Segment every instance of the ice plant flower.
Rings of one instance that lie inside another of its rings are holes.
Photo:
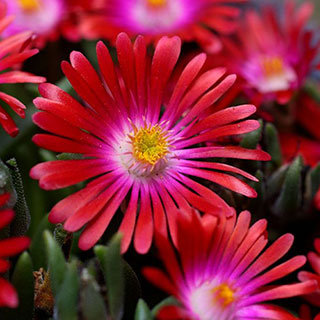
[[[312,3],[306,1],[299,8],[295,9],[295,2],[292,0],[285,0],[285,13],[278,17],[275,8],[268,6],[263,6],[261,14],[254,11],[248,11],[242,25],[238,28],[237,37],[234,41],[226,39],[225,44],[225,50],[222,54],[231,71],[239,75],[241,80],[240,88],[245,91],[251,101],[258,105],[266,101],[277,101],[282,104],[288,102],[294,92],[301,87],[310,71],[318,68],[315,57],[319,53],[320,41],[313,43],[313,32],[305,29],[313,10]]]
[[[150,41],[154,40],[157,41],[162,35],[179,35],[183,41],[196,41],[205,51],[214,53],[220,50],[222,45],[220,40],[219,35],[229,35],[235,31],[241,11],[235,4],[246,2],[246,0],[200,0],[196,1],[184,0],[110,0],[105,2],[104,6],[98,14],[88,15],[83,22],[83,27],[86,31],[91,30],[92,36],[99,37],[104,37],[113,41],[120,31],[124,31],[133,36],[140,34],[144,35]]]
[[[33,32],[26,31],[15,35],[3,38],[0,41],[0,83],[40,83],[45,81],[45,78],[36,76],[26,72],[15,70],[10,72],[10,68],[15,67],[37,53],[38,49],[30,49],[29,46]],[[1,105],[0,107],[0,124],[7,133],[14,137],[18,134],[19,131],[13,120]],[[4,92],[0,91],[0,99],[11,107],[14,112],[24,119],[25,116],[25,106],[20,101]],[[13,17],[6,17],[0,20],[0,32],[1,34],[12,21]]]
[[[287,298],[315,291],[316,284],[313,280],[300,283],[280,285],[268,285],[274,281],[280,279],[293,272],[304,264],[307,259],[303,256],[296,256],[276,266],[270,268],[288,252],[293,242],[293,235],[285,234],[264,250],[268,243],[266,228],[267,224],[266,220],[260,220],[250,227],[251,216],[248,211],[241,212],[238,217],[234,216],[228,219],[218,219],[211,215],[205,215],[202,219],[194,210],[193,214],[181,212],[178,219],[177,228],[177,254],[174,250],[169,241],[160,234],[156,234],[156,243],[160,258],[164,265],[166,272],[154,267],[144,267],[143,274],[156,286],[176,297],[182,306],[168,307],[160,311],[159,319],[221,320],[250,319],[287,320],[296,318],[280,307],[265,302],[277,299]]]
[[[41,187],[47,190],[59,189],[96,177],[86,187],[58,203],[50,212],[49,219],[52,223],[64,223],[64,228],[71,232],[86,226],[80,237],[79,244],[80,249],[90,249],[101,237],[120,205],[128,203],[119,230],[124,233],[123,250],[127,249],[134,234],[134,246],[139,253],[147,253],[152,241],[154,228],[165,234],[167,230],[167,220],[171,235],[175,240],[175,222],[178,208],[188,208],[191,204],[200,210],[208,210],[213,214],[232,215],[234,210],[215,193],[198,181],[205,180],[250,197],[255,197],[257,193],[233,173],[255,181],[255,177],[235,167],[222,163],[213,162],[213,158],[232,158],[258,160],[270,160],[269,155],[262,151],[221,144],[223,138],[252,131],[259,127],[257,120],[243,120],[255,112],[255,106],[243,105],[214,112],[214,103],[233,85],[235,75],[224,76],[225,70],[221,68],[200,72],[207,56],[202,53],[190,61],[173,87],[170,77],[180,54],[181,42],[178,37],[164,37],[159,40],[152,58],[148,58],[144,38],[139,36],[133,45],[126,33],[121,33],[117,39],[116,45],[119,68],[115,68],[109,52],[102,42],[97,43],[97,55],[102,79],[98,75],[85,57],[79,52],[71,52],[71,64],[63,61],[62,70],[85,104],[82,105],[69,95],[54,85],[44,83],[38,87],[42,97],[34,99],[34,103],[40,111],[33,116],[34,122],[48,133],[34,135],[33,141],[41,147],[57,152],[81,153],[84,159],[52,161],[36,165],[31,171],[31,177],[39,180]],[[207,146],[208,141],[214,145]]]
[[[16,238],[11,238],[0,240],[0,273],[4,273],[9,269],[10,265],[7,258],[15,255],[19,253],[28,248],[30,242],[29,238],[25,237],[14,237]],[[18,297],[14,288],[8,281],[1,277],[0,278],[0,307],[9,307],[13,308],[17,307],[18,303]],[[0,230],[6,226],[10,223],[14,216],[13,211],[8,209],[1,209],[5,205],[9,198],[9,194],[0,194]]]
[[[314,242],[315,252],[309,252],[308,256],[308,260],[311,266],[314,271],[314,273],[307,271],[303,271],[299,272],[298,277],[300,281],[313,280],[315,280],[318,284],[318,291],[305,296],[304,297],[308,302],[315,306],[320,307],[320,238],[316,238]]]
[[[4,4],[6,7],[8,15],[14,15],[16,20],[8,27],[5,34],[10,35],[25,31],[31,31],[40,36],[41,40],[50,36],[54,33],[57,26],[58,26],[64,15],[65,5],[63,0],[1,0],[2,5]]]

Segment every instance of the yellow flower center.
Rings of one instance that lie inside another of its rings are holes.
[[[158,7],[163,7],[167,2],[167,0],[145,0],[147,1],[147,5],[148,3],[151,7],[160,8]]]
[[[132,142],[133,148],[133,154],[135,159],[143,163],[147,163],[153,166],[168,153],[168,147],[167,132],[162,130],[162,128],[158,125],[150,126],[144,125],[146,126],[139,129],[134,128],[134,134],[130,138]]]
[[[230,304],[235,300],[234,293],[234,292],[229,286],[225,284],[222,284],[212,289],[212,291],[214,295],[214,298],[215,302],[220,302],[220,305],[221,303],[223,307],[227,307]]]
[[[276,76],[283,73],[284,72],[284,68],[283,61],[281,58],[277,57],[266,57],[268,58],[264,58],[262,62],[263,71],[266,77],[271,77]]]
[[[40,0],[17,0],[21,8],[25,11],[34,11],[38,9],[39,9],[40,5]]]

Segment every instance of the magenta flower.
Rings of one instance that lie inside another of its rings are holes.
[[[287,298],[312,292],[317,288],[317,283],[313,280],[300,283],[280,285],[269,285],[274,281],[280,279],[293,272],[305,264],[306,260],[305,256],[296,256],[276,266],[272,266],[287,253],[293,242],[293,236],[286,233],[265,250],[268,243],[266,228],[267,224],[266,220],[260,220],[250,227],[251,214],[247,211],[242,212],[238,217],[234,216],[228,219],[218,219],[210,215],[205,215],[202,219],[195,210],[192,214],[180,212],[177,225],[177,255],[169,241],[159,234],[156,238],[156,242],[160,257],[164,265],[166,272],[154,267],[148,267],[143,270],[146,277],[156,286],[177,298],[182,305],[164,308],[159,315],[159,319],[192,320],[256,320],[260,319],[277,320],[292,320],[297,318],[278,306],[264,303],[277,299]]]
[[[279,19],[275,9],[269,6],[264,6],[260,14],[254,11],[248,11],[237,33],[237,41],[225,40],[225,50],[222,55],[225,62],[231,71],[239,75],[241,80],[241,89],[245,91],[253,103],[259,104],[267,100],[276,100],[280,103],[286,103],[291,97],[293,93],[303,85],[307,75],[318,67],[315,58],[319,51],[320,41],[313,41],[314,33],[306,28],[308,21],[313,12],[313,7],[312,3],[308,2],[303,3],[300,8],[295,9],[295,2],[291,0],[285,0],[285,13]]]
[[[46,38],[53,36],[56,31],[56,29],[64,16],[66,7],[65,1],[61,0],[0,0],[6,6],[8,15],[14,15],[16,20],[8,27],[5,33],[6,35],[10,35],[18,33],[22,31],[31,31],[40,36],[40,40],[45,41]]]
[[[36,165],[31,171],[31,177],[40,181],[40,186],[47,190],[63,188],[94,177],[86,187],[58,203],[50,212],[49,219],[51,223],[63,223],[66,230],[73,232],[85,227],[78,244],[81,249],[90,249],[103,234],[120,205],[127,203],[119,230],[124,233],[123,250],[127,250],[134,233],[134,244],[137,251],[143,254],[149,250],[155,229],[166,235],[168,224],[171,235],[175,240],[175,224],[178,208],[188,208],[192,205],[199,209],[218,215],[232,215],[234,210],[214,192],[195,180],[205,180],[250,197],[256,197],[256,192],[234,174],[256,181],[255,177],[233,166],[213,161],[213,158],[230,158],[260,160],[270,160],[269,155],[260,150],[252,150],[222,144],[222,138],[252,131],[260,127],[257,120],[243,120],[255,112],[256,108],[251,105],[244,105],[215,112],[215,104],[236,80],[234,75],[224,76],[225,70],[221,68],[200,72],[207,56],[202,53],[189,62],[172,88],[170,77],[180,54],[181,42],[178,37],[160,39],[151,60],[147,55],[144,37],[138,37],[133,45],[127,35],[123,33],[118,36],[116,44],[119,68],[115,68],[109,52],[102,42],[97,43],[97,54],[102,77],[100,78],[88,61],[80,52],[71,53],[71,65],[63,61],[62,69],[78,94],[85,102],[84,106],[53,84],[44,84],[39,87],[42,97],[35,99],[34,103],[41,112],[34,114],[34,122],[50,134],[36,134],[32,140],[41,147],[58,152],[80,153],[85,157],[79,160],[51,161]]]
[[[85,17],[83,24],[83,28],[86,34],[90,33],[94,36],[114,40],[120,31],[124,31],[133,36],[140,34],[144,35],[149,41],[157,40],[164,35],[177,35],[184,41],[196,41],[205,51],[214,53],[220,50],[222,45],[219,35],[228,35],[234,32],[238,24],[238,20],[241,10],[234,5],[238,3],[247,2],[247,0],[199,0],[195,1],[189,0],[110,0],[105,2],[104,8],[100,9],[100,13]]]

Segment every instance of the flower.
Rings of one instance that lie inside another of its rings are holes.
[[[13,256],[19,253],[28,248],[30,241],[27,237],[14,237],[2,240],[0,240],[0,273],[4,273],[9,269],[10,265],[6,258]],[[0,277],[0,307],[9,307],[13,308],[18,306],[18,297],[14,288],[8,281]],[[1,209],[5,205],[9,198],[9,194],[0,194],[0,228],[2,228],[9,224],[12,219],[13,219],[14,215],[13,211],[8,209]]]
[[[5,35],[12,35],[24,31],[31,31],[44,38],[52,36],[63,17],[66,9],[66,7],[63,0],[1,0],[5,6],[7,11],[7,15],[14,15],[15,19],[11,25],[6,29]]]
[[[166,273],[155,267],[147,267],[142,270],[144,274],[153,284],[177,298],[182,306],[169,307],[161,311],[159,318],[204,320],[263,319],[275,320],[297,319],[280,307],[263,303],[271,300],[291,297],[314,291],[316,287],[315,281],[308,281],[301,283],[277,285],[268,285],[273,281],[280,279],[293,272],[304,264],[307,259],[303,256],[296,256],[272,268],[269,268],[287,253],[293,242],[292,234],[286,234],[279,238],[262,253],[268,242],[266,229],[267,225],[266,220],[260,220],[250,227],[251,214],[247,211],[241,212],[236,220],[236,215],[228,219],[224,218],[218,219],[211,215],[205,215],[202,219],[195,210],[192,214],[183,212],[179,215],[177,226],[177,255],[168,240],[158,233],[156,237],[156,243],[160,258],[166,268]]]
[[[36,42],[38,47],[43,47],[47,41],[55,41],[60,35],[60,34],[70,41],[79,41],[82,36],[86,37],[86,34],[80,30],[80,22],[83,16],[85,16],[87,11],[96,9],[93,5],[95,1],[90,1],[90,5],[88,0],[4,0],[0,0],[0,4],[8,14],[16,16],[16,18],[6,31],[4,35],[12,35],[24,31],[32,31],[37,35]]]
[[[51,84],[43,84],[38,88],[43,97],[35,98],[34,103],[40,111],[32,118],[37,125],[52,134],[36,134],[32,140],[39,146],[57,152],[80,153],[84,159],[52,161],[36,165],[31,171],[31,177],[39,180],[40,186],[47,190],[60,189],[97,176],[86,187],[58,203],[50,212],[49,219],[51,223],[63,223],[67,231],[73,232],[87,225],[79,238],[79,247],[84,250],[92,247],[101,237],[120,205],[127,199],[128,203],[119,230],[124,233],[123,250],[128,248],[135,228],[134,243],[137,252],[147,253],[152,241],[154,228],[166,235],[168,223],[171,236],[175,239],[175,221],[178,208],[188,208],[190,204],[201,210],[208,210],[214,214],[232,215],[234,210],[215,193],[197,181],[205,180],[250,197],[256,197],[256,191],[231,174],[238,174],[255,181],[255,177],[235,167],[226,164],[208,161],[218,157],[258,160],[270,160],[269,155],[260,150],[250,150],[235,146],[225,146],[220,142],[224,137],[249,132],[258,128],[260,124],[255,120],[243,120],[255,112],[255,106],[244,105],[215,112],[214,104],[234,82],[236,76],[230,75],[224,78],[225,70],[221,68],[202,73],[201,68],[205,61],[205,54],[197,55],[184,69],[174,87],[173,92],[167,90],[171,74],[180,54],[181,42],[178,37],[159,39],[152,60],[146,55],[146,43],[140,35],[133,44],[124,32],[118,36],[116,45],[119,64],[119,69],[115,69],[108,50],[102,42],[97,43],[97,53],[102,79],[97,74],[86,58],[79,52],[71,52],[71,65],[63,61],[62,69],[79,96],[86,102],[82,105],[65,92]],[[206,142],[213,142],[214,146],[207,146]]]
[[[14,70],[15,71],[7,71],[7,69],[18,66],[18,65],[37,53],[38,49],[30,49],[29,46],[32,36],[32,32],[27,31],[0,40],[0,83],[40,83],[45,81],[45,78],[36,76],[26,72]],[[17,135],[19,131],[13,120],[7,112],[0,105],[0,124],[8,134],[9,134],[13,137]],[[25,106],[17,99],[1,91],[0,92],[0,99],[10,106],[14,112],[22,118],[25,118]],[[0,33],[2,33],[7,26],[12,22],[13,17],[6,17],[0,20]]]
[[[317,281],[319,289],[320,287],[320,238],[316,238],[314,242],[314,245],[316,252],[309,252],[308,256],[308,260],[311,266],[315,273],[314,273],[307,271],[303,271],[299,272],[298,277],[300,281],[313,280]],[[318,291],[305,296],[304,297],[308,302],[318,307],[320,307],[320,292],[318,289]]]
[[[214,53],[220,50],[222,46],[219,35],[228,35],[234,32],[238,24],[238,20],[241,10],[234,5],[247,1],[245,0],[202,0],[198,1],[184,0],[109,0],[100,8],[100,12],[88,15],[83,19],[82,28],[87,32],[91,32],[92,37],[103,37],[111,40],[115,40],[116,36],[120,31],[124,31],[133,36],[141,34],[147,37],[149,41],[155,40],[156,42],[162,35],[178,35],[183,41],[196,41],[205,51]]]
[[[300,89],[310,71],[317,68],[315,56],[319,53],[320,41],[313,43],[313,32],[310,30],[306,30],[306,25],[313,11],[313,5],[309,2],[305,2],[297,9],[295,9],[295,2],[291,0],[285,0],[285,13],[279,19],[274,9],[269,6],[263,6],[261,15],[254,11],[248,11],[242,25],[239,27],[236,41],[225,39],[225,50],[222,54],[225,62],[229,67],[231,71],[239,75],[241,80],[240,86],[246,93],[253,103],[259,105],[263,102],[276,100],[279,104],[284,104],[288,102],[292,95],[296,90]]]

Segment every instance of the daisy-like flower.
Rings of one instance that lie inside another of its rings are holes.
[[[26,72],[15,70],[10,72],[10,68],[15,67],[37,53],[38,49],[29,49],[29,45],[31,41],[32,33],[27,31],[26,32],[0,39],[0,83],[40,83],[45,81],[45,78],[36,76]],[[8,134],[14,137],[18,134],[19,131],[13,120],[1,105],[0,107],[0,124]],[[17,99],[5,93],[0,91],[0,99],[11,107],[14,112],[22,118],[25,118],[25,106]],[[2,33],[8,25],[12,22],[13,18],[11,17],[6,17],[0,20],[0,33]]]
[[[268,100],[275,100],[282,104],[288,102],[294,92],[301,87],[310,71],[318,67],[315,61],[315,57],[319,52],[320,41],[313,43],[313,32],[305,29],[314,8],[310,2],[305,2],[296,10],[294,0],[285,0],[285,13],[278,18],[275,9],[269,6],[264,6],[260,14],[254,11],[248,11],[242,25],[237,32],[237,39],[233,41],[226,39],[225,44],[225,52],[223,52],[223,57],[230,70],[240,76],[241,81],[239,85],[247,94],[254,103],[259,104]]]
[[[29,247],[30,242],[29,238],[25,237],[14,237],[16,238],[11,238],[0,240],[0,273],[4,273],[9,269],[10,265],[6,258],[16,255]],[[1,277],[0,278],[0,307],[9,307],[13,308],[18,306],[18,297],[14,288],[8,281]],[[14,216],[13,211],[8,209],[1,209],[5,205],[9,198],[9,194],[0,195],[0,228],[7,226],[10,223]]]
[[[320,238],[316,238],[314,242],[315,252],[309,252],[308,256],[308,260],[311,266],[315,273],[314,273],[307,271],[303,271],[299,272],[298,277],[300,281],[313,280],[317,281],[319,289],[315,292],[305,296],[304,297],[308,302],[315,306],[320,307]]]
[[[40,85],[39,89],[42,96],[33,102],[41,112],[34,114],[34,123],[52,134],[37,134],[32,140],[39,146],[53,151],[83,154],[84,159],[46,162],[35,166],[31,171],[31,177],[40,180],[40,187],[49,190],[63,188],[91,178],[98,177],[89,182],[85,188],[59,202],[51,211],[48,219],[53,223],[64,223],[64,228],[72,233],[86,225],[78,243],[81,249],[90,249],[102,235],[119,207],[127,197],[127,205],[120,228],[124,234],[123,251],[128,248],[135,228],[134,244],[137,251],[141,253],[148,252],[155,228],[165,234],[168,222],[171,235],[175,240],[176,209],[193,205],[200,210],[208,210],[214,214],[232,215],[233,211],[217,194],[197,181],[204,179],[250,197],[256,197],[256,191],[231,174],[238,174],[254,181],[255,177],[233,166],[210,161],[214,158],[232,158],[258,160],[269,160],[269,155],[262,151],[245,149],[235,146],[223,146],[220,141],[225,137],[252,131],[259,127],[257,120],[242,120],[256,111],[253,105],[244,105],[214,112],[214,104],[234,82],[235,76],[231,75],[224,78],[225,70],[220,68],[201,73],[206,56],[202,53],[189,62],[172,89],[173,82],[169,79],[180,54],[181,42],[178,37],[159,39],[152,60],[147,56],[145,40],[139,36],[133,46],[127,34],[123,33],[118,36],[116,45],[119,69],[115,68],[109,52],[102,42],[97,43],[97,54],[102,78],[99,77],[86,58],[79,52],[71,53],[71,65],[64,61],[61,68],[80,97],[86,102],[83,106],[68,94],[51,84]],[[207,146],[208,141],[214,145]]]
[[[164,290],[177,298],[182,306],[169,307],[162,310],[159,315],[159,319],[226,320],[258,319],[279,320],[297,319],[288,312],[277,306],[263,303],[271,300],[291,297],[314,291],[317,286],[316,282],[311,280],[301,283],[278,285],[268,285],[274,281],[280,279],[293,272],[304,264],[307,259],[303,256],[296,256],[272,268],[269,268],[285,255],[292,245],[294,236],[286,233],[265,250],[268,242],[266,229],[267,225],[266,220],[260,220],[250,227],[251,214],[247,211],[242,212],[238,217],[234,216],[228,219],[218,219],[211,215],[205,215],[202,219],[195,210],[192,214],[181,212],[177,225],[177,255],[169,241],[160,234],[156,236],[156,242],[161,260],[164,264],[166,272],[154,267],[147,267],[143,269],[144,275],[156,286]]]
[[[48,37],[53,36],[56,30],[55,30],[64,16],[66,8],[65,1],[61,0],[1,0],[2,5],[6,6],[7,15],[14,15],[16,20],[8,27],[5,33],[7,35],[16,34],[23,31],[31,31],[40,36],[41,40]]]
[[[150,41],[154,40],[157,41],[162,35],[179,35],[183,41],[196,41],[205,51],[214,53],[220,50],[222,46],[219,35],[228,35],[234,32],[238,24],[238,19],[241,12],[239,8],[235,5],[247,1],[245,0],[200,0],[196,1],[186,0],[110,0],[105,2],[99,13],[93,14],[86,17],[83,21],[83,28],[88,33],[90,29],[92,36],[99,37],[104,37],[111,40],[115,40],[116,36],[120,31],[124,31],[133,36],[140,34],[144,35]]]

